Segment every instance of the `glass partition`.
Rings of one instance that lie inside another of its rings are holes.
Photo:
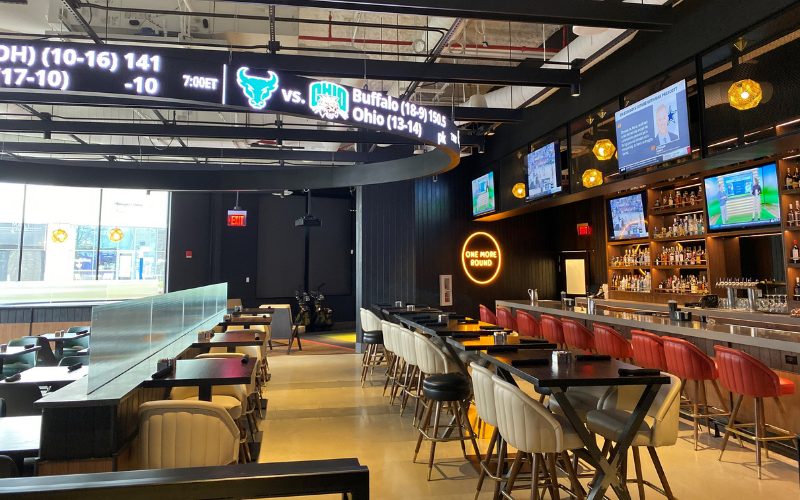
[[[204,287],[92,307],[91,358],[88,387],[90,393],[117,377],[136,365],[155,355],[165,347],[187,334],[195,335],[198,328],[209,320],[221,320],[226,311],[227,283],[223,283]]]

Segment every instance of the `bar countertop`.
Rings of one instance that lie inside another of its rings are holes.
[[[569,308],[563,307],[560,301],[540,300],[533,304],[530,300],[496,300],[497,306],[573,318],[590,322],[597,322],[681,336],[703,338],[715,341],[728,342],[769,349],[785,351],[791,353],[800,353],[800,333],[775,329],[731,325],[702,323],[698,321],[674,321],[665,317],[621,311],[613,311],[606,309],[600,304],[595,314],[589,314],[585,307],[579,306]]]

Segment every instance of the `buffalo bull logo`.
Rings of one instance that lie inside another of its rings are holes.
[[[249,68],[243,67],[237,71],[237,82],[243,90],[245,95],[248,99],[250,106],[259,110],[265,108],[268,101],[273,93],[278,87],[278,76],[269,70],[269,78],[248,75]]]
[[[315,82],[310,85],[310,106],[312,111],[325,119],[332,120],[339,118],[342,119],[349,119],[349,95],[347,90],[343,87],[337,84],[329,82]]]

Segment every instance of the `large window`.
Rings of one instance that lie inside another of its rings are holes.
[[[127,190],[8,184],[0,183],[0,302],[9,303],[119,299],[163,293],[165,286],[168,193]]]

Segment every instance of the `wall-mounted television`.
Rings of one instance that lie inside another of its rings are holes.
[[[495,198],[494,181],[493,172],[490,172],[472,181],[472,194],[473,216],[479,215],[494,211],[496,209]]]
[[[691,150],[685,79],[654,94],[615,113],[615,122],[619,171],[628,172],[690,154]]]
[[[779,188],[776,163],[732,172],[704,178],[709,231],[729,229],[781,224],[781,215],[779,205]]]
[[[644,206],[645,208],[646,201],[643,192],[609,200],[608,220],[609,234],[610,239],[617,240],[635,238],[640,238],[648,236],[647,223]]]
[[[561,178],[560,153],[559,142],[556,141],[541,148],[535,150],[526,156],[527,186],[527,195],[526,200],[532,200],[562,191]]]

